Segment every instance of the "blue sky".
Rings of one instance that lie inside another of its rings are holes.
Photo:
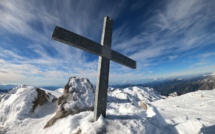
[[[137,61],[137,69],[133,70],[113,62],[111,62],[110,75],[110,84],[137,83],[141,83],[150,80],[155,80],[161,78],[178,77],[182,75],[189,75],[215,71],[215,9],[215,1],[211,0],[207,1],[203,0],[138,0],[133,1],[119,0],[109,0],[107,1],[95,0],[2,0],[0,2],[0,83],[7,84],[26,84],[40,86],[48,85],[59,86],[64,86],[70,76],[84,77],[89,78],[92,83],[96,83],[98,56],[97,56],[55,41],[51,37],[54,29],[56,25],[62,27],[86,37],[99,43],[100,42],[103,22],[105,16],[113,17],[114,23],[112,41],[112,49],[121,53]]]

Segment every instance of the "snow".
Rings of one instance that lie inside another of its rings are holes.
[[[44,129],[45,124],[55,115],[56,105],[50,101],[43,106],[37,107],[34,113],[31,113],[32,103],[37,95],[34,87],[28,86],[20,86],[15,88],[0,101],[0,133],[4,133],[13,134],[17,133],[28,134],[61,134],[59,133],[68,134],[74,133],[93,134],[99,133],[122,134],[145,134],[143,133],[152,134],[168,133],[172,134],[177,133],[184,134],[215,133],[215,115],[214,117],[215,109],[215,90],[205,90],[194,92],[179,96],[168,98],[163,97],[151,88],[147,87],[132,87],[120,89],[109,88],[108,93],[107,114],[106,118],[101,117],[95,122],[93,122],[93,111],[85,111],[74,115],[70,115],[57,121],[50,127]],[[80,89],[80,87],[88,88],[92,85],[87,85],[87,80],[80,81],[72,80],[69,83],[72,88],[68,90]],[[49,93],[56,97],[62,96],[63,89],[59,89],[54,91],[43,89],[47,93]],[[147,104],[147,109],[143,109],[140,105],[140,102]],[[93,101],[86,99],[87,105],[91,105]],[[86,93],[92,97],[93,93]]]
[[[201,90],[203,91],[198,91],[179,96],[178,97],[168,98],[164,100],[160,100],[152,103],[159,111],[168,123],[172,125],[176,125],[176,129],[181,133],[199,133],[201,129],[201,128],[206,127],[214,126],[215,124],[215,115],[214,117],[215,110],[214,105],[215,107],[215,90]]]
[[[63,93],[64,88],[59,88],[55,90],[55,91],[59,93]]]
[[[34,88],[30,86],[21,86],[16,88],[14,88],[10,93],[12,94],[7,94],[6,96],[2,98],[0,108],[0,122],[3,122],[3,124],[8,125],[12,125],[20,122],[17,121],[20,120],[21,120],[27,117],[28,117],[31,112],[31,108],[33,107],[33,103],[30,102],[33,102],[37,95],[36,90],[34,90]]]
[[[48,94],[49,94],[49,93],[58,98],[59,97],[61,97],[59,96],[63,93],[62,92],[58,92],[50,90],[45,89],[43,88],[39,88],[43,90]]]
[[[211,76],[215,77],[215,72],[211,73],[210,77]]]
[[[6,96],[2,98],[0,105],[0,127],[5,127],[3,126],[12,127],[16,127],[18,124],[18,126],[30,118],[36,118],[44,116],[47,114],[53,113],[55,110],[55,105],[52,104],[54,103],[49,102],[49,103],[43,106],[39,106],[34,112],[32,111],[33,105],[33,100],[34,102],[37,96],[37,92],[35,87],[25,85],[21,85],[11,90],[9,94],[6,94]],[[52,95],[49,95],[50,102],[53,99]]]
[[[109,90],[108,95],[110,96],[109,99],[114,98],[114,97],[118,99],[125,100],[132,102],[136,104],[137,102],[141,100],[147,102],[154,101],[158,100],[162,98],[159,93],[156,92],[153,88],[145,87],[141,87],[133,86],[135,87],[131,87],[122,89],[115,89]],[[111,100],[109,101],[113,101],[115,100]]]

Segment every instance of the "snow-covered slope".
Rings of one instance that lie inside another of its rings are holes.
[[[63,93],[64,88],[59,88],[55,90],[56,92]]]
[[[34,88],[29,86],[23,87],[19,86],[21,87],[13,88],[15,89],[11,90],[10,94],[7,94],[3,99],[2,97],[0,108],[0,121],[2,124],[9,125],[13,124],[19,120],[21,120],[29,116],[30,113],[33,106],[33,102],[37,95],[36,90],[34,90]]]
[[[55,109],[55,106],[53,102],[52,104],[52,100],[55,98],[49,93],[47,93],[45,97],[47,97],[47,102],[46,104],[44,100],[44,105],[40,105],[37,101],[36,103],[38,96],[38,88],[36,88],[31,86],[21,85],[23,86],[19,86],[13,89],[7,94],[2,98],[0,105],[0,128],[1,126],[12,127],[16,126],[15,127],[20,124],[22,124],[23,120],[25,120],[29,118],[35,118],[39,117],[44,116],[47,114],[53,113]]]
[[[206,133],[209,134],[215,134],[215,89],[213,90],[208,90],[192,92],[181,96],[169,98],[162,100],[157,101],[152,103],[158,110],[168,123],[175,126],[179,133],[185,133],[190,134],[188,133],[196,134],[200,132]]]
[[[48,101],[45,105],[37,107],[34,112],[31,111],[34,104],[35,99],[38,94],[35,90],[35,88],[30,86],[22,86],[12,90],[10,95],[4,97],[0,103],[0,133],[4,133],[13,134],[17,133],[26,134],[61,134],[59,133],[68,134],[74,133],[81,134],[95,134],[99,133],[118,134],[164,134],[175,134],[179,133],[184,134],[210,133],[214,133],[215,119],[213,115],[215,112],[215,90],[194,92],[180,96],[169,98],[164,98],[157,93],[152,88],[138,87],[133,87],[122,89],[116,89],[110,88],[108,92],[107,115],[106,119],[101,116],[96,122],[93,122],[93,111],[86,111],[76,114],[67,116],[58,120],[51,126],[44,129],[44,127],[48,120],[55,116],[56,105],[52,101]],[[62,95],[62,89],[52,91],[41,89],[51,96],[51,94],[58,97]],[[77,85],[77,82],[73,81],[72,85]],[[143,108],[143,104],[147,104],[147,106]]]

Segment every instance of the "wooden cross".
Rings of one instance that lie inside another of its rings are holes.
[[[95,42],[79,35],[57,26],[56,27],[53,33],[52,38],[63,43],[73,46],[86,51],[90,52],[99,56],[98,71],[98,76],[97,81],[95,98],[94,113],[94,122],[98,119],[100,115],[103,115],[103,117],[106,117],[107,94],[108,85],[109,73],[109,68],[110,60],[114,61],[118,63],[134,69],[136,68],[136,62],[133,60],[111,49],[112,32],[113,20],[109,17],[106,16],[104,19],[103,29],[101,41],[101,44]]]

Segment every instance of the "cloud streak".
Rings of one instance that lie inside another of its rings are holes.
[[[214,43],[214,38],[215,36],[214,31],[210,31],[208,28],[209,25],[214,23],[214,20],[210,18],[214,18],[213,12],[213,8],[214,2],[206,2],[202,0],[193,0],[189,1],[183,0],[174,0],[172,1],[166,1],[166,5],[160,9],[156,9],[151,17],[146,20],[142,20],[142,30],[138,33],[134,34],[130,37],[124,38],[117,43],[115,47],[117,50],[121,51],[126,54],[130,54],[133,58],[140,62],[148,62],[150,59],[155,59],[159,57],[169,57],[169,55],[177,55],[177,57],[185,52],[190,51],[197,49],[203,48]],[[125,49],[129,47],[131,49]],[[133,51],[135,53],[129,53]],[[154,63],[154,60],[150,61]]]

